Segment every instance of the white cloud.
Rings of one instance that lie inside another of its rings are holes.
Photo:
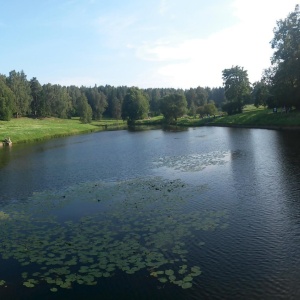
[[[192,39],[182,40],[176,43],[172,42],[159,40],[154,43],[144,43],[136,47],[136,54],[139,59],[147,61],[159,62],[159,66],[154,70],[152,76],[146,75],[152,78],[160,78],[159,82],[168,82],[167,86],[180,87],[188,88],[194,86],[217,86],[222,85],[222,69],[229,68],[234,65],[239,65],[245,68],[248,72],[250,81],[253,82],[260,79],[263,69],[269,67],[272,53],[270,42],[273,37],[273,29],[276,25],[276,20],[286,17],[288,13],[294,9],[295,4],[293,0],[278,1],[270,0],[254,0],[250,1],[240,0],[236,0],[232,2],[233,13],[239,21],[233,26],[224,29],[211,35],[205,39],[200,39],[196,38]],[[141,82],[146,81],[141,78]]]

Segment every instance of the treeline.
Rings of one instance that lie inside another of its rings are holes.
[[[280,107],[287,112],[292,108],[300,109],[300,12],[299,5],[296,5],[295,10],[289,14],[285,19],[277,21],[277,25],[274,29],[274,37],[271,42],[271,45],[274,50],[274,54],[271,58],[271,67],[264,71],[263,75],[260,81],[256,82],[251,85],[249,81],[247,71],[238,65],[228,69],[224,69],[222,73],[224,84],[226,101],[222,107],[223,111],[225,111],[229,114],[241,113],[244,105],[248,103],[254,103],[257,107],[261,105],[271,108],[276,108]]]
[[[66,118],[79,117],[82,122],[88,122],[106,117],[127,120],[130,124],[141,117],[158,115],[163,114],[166,120],[171,121],[187,113],[195,117],[197,115],[214,114],[217,108],[231,114],[242,112],[244,105],[253,103],[257,106],[261,105],[271,107],[300,108],[300,12],[298,4],[294,11],[289,14],[286,19],[277,21],[277,25],[274,31],[274,37],[271,43],[274,53],[271,59],[272,66],[265,71],[261,80],[251,85],[249,81],[247,71],[239,66],[233,66],[228,69],[224,69],[222,73],[224,87],[211,88],[207,87],[200,87],[187,89],[157,88],[140,89],[123,86],[114,87],[109,85],[89,87],[65,86],[50,83],[41,85],[35,77],[28,81],[25,72],[11,71],[8,76],[0,74],[0,120],[9,120],[13,117],[27,116],[36,118],[51,117]]]
[[[126,86],[120,86],[116,87],[108,85],[91,87],[63,86],[56,84],[47,84],[41,85],[36,76],[29,80],[23,70],[19,72],[12,70],[8,76],[0,74],[0,120],[9,120],[13,117],[19,117],[24,116],[38,118],[50,117],[65,118],[79,117],[81,121],[86,123],[92,120],[99,120],[103,117],[121,119],[124,114],[124,99],[130,88]],[[147,99],[149,109],[148,114],[154,116],[161,114],[161,101],[166,96],[174,94],[179,94],[185,96],[187,103],[187,107],[191,114],[195,114],[197,108],[202,107],[209,103],[213,103],[219,108],[225,100],[224,91],[223,87],[214,88],[204,87],[198,87],[185,90],[181,89],[163,88],[157,88],[139,89]]]

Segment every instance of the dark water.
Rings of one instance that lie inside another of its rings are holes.
[[[154,130],[138,132],[121,131],[96,133],[28,145],[15,145],[11,148],[0,149],[0,211],[12,211],[12,207],[29,206],[33,193],[42,199],[45,191],[61,197],[68,188],[102,182],[107,185],[125,182],[134,182],[129,192],[135,197],[140,197],[138,205],[150,199],[149,189],[141,198],[145,178],[156,178],[155,185],[159,181],[171,184],[177,180],[184,186],[189,186],[182,203],[174,202],[173,206],[183,215],[208,211],[225,211],[227,216],[226,226],[222,229],[218,227],[213,230],[200,230],[182,239],[188,251],[186,265],[200,266],[202,274],[193,278],[192,287],[184,289],[169,282],[163,284],[150,275],[151,271],[143,268],[131,275],[116,269],[112,277],[98,279],[95,287],[73,283],[71,289],[60,289],[54,294],[43,280],[33,288],[23,287],[20,274],[35,266],[23,266],[14,258],[0,260],[0,279],[6,280],[6,285],[0,288],[0,299],[176,299],[300,299],[300,133],[250,129],[215,128],[209,127],[177,132]],[[74,218],[82,213],[87,215],[95,210],[94,204],[84,205],[74,203],[71,211],[56,209],[57,217],[63,220]],[[119,200],[114,200],[109,207],[105,200],[100,206],[102,222],[104,217],[114,213]],[[149,207],[139,211],[142,219],[152,213]],[[105,197],[110,198],[113,189],[108,189]],[[122,226],[123,219],[119,217],[119,223],[111,226]],[[161,194],[162,198],[166,197],[170,187]],[[77,191],[71,195],[75,203]],[[199,248],[198,241],[203,241],[204,246]],[[147,229],[143,227],[143,234],[147,235]],[[181,189],[175,189],[178,196]],[[6,249],[0,247],[0,254]],[[124,186],[119,190],[124,193]]]

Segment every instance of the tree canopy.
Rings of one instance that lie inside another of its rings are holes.
[[[300,16],[299,5],[296,5],[295,10],[289,14],[285,19],[277,21],[277,25],[274,29],[274,37],[271,43],[273,49],[275,49],[272,59],[272,70],[269,74],[269,79],[271,83],[271,92],[274,98],[274,105],[286,106],[300,108],[300,29]]]
[[[14,105],[15,99],[14,94],[7,85],[6,85],[4,80],[0,77],[0,120],[10,121],[8,120],[10,120],[12,116],[12,112],[14,109]]]
[[[134,124],[136,120],[141,119],[147,116],[149,111],[149,103],[147,98],[140,89],[133,87],[134,88],[130,88],[124,98],[122,108],[122,116],[123,120],[127,120],[128,124]]]
[[[166,96],[161,99],[160,106],[161,113],[163,114],[166,121],[168,123],[172,122],[173,120],[177,121],[178,118],[184,115],[187,111],[187,102],[185,96],[182,94],[171,94],[167,96]]]
[[[270,96],[269,87],[263,80],[256,82],[253,84],[253,88],[251,93],[251,97],[253,102],[256,107],[262,106],[266,106],[268,102]]]
[[[247,72],[246,70],[239,66],[235,66],[228,69],[224,69],[222,72],[222,76],[224,84],[225,90],[225,95],[228,102],[227,104],[223,105],[223,110],[227,111],[228,114],[241,113],[245,102],[250,96],[251,90]]]
[[[23,71],[19,72],[17,72],[14,70],[9,73],[9,75],[7,79],[7,83],[10,88],[14,94],[15,95],[14,100],[15,100],[14,107],[14,113],[18,116],[22,116],[27,115],[30,111],[31,94],[30,85],[28,81],[27,80],[25,73]]]

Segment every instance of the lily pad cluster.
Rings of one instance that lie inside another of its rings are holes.
[[[151,272],[150,276],[156,277],[161,283],[165,283],[169,282],[177,285],[183,288],[184,289],[191,288],[192,286],[193,279],[201,274],[200,267],[198,266],[194,266],[190,268],[189,269],[187,265],[182,265],[176,270],[170,269],[164,270],[166,271],[160,270]]]
[[[160,158],[154,162],[157,167],[166,167],[185,172],[197,172],[203,170],[209,166],[219,165],[223,165],[228,161],[230,156],[229,152],[223,151],[213,151],[213,152],[197,154],[192,155],[172,156],[166,156]]]
[[[135,179],[113,183],[100,182],[86,183],[60,191],[34,194],[27,202],[9,205],[3,208],[3,215],[9,218],[0,218],[0,255],[3,260],[14,259],[20,264],[22,272],[18,276],[20,283],[27,288],[32,288],[41,283],[49,285],[49,290],[56,292],[58,288],[71,289],[75,284],[95,286],[101,280],[112,277],[119,272],[124,272],[129,275],[140,272],[142,276],[155,278],[162,284],[176,284],[184,289],[192,287],[194,278],[201,275],[200,267],[189,262],[189,241],[198,241],[199,251],[205,242],[199,241],[199,232],[227,228],[227,211],[204,211],[187,209],[191,202],[198,201],[206,187],[188,185],[180,180],[168,180],[158,177]],[[5,275],[0,272],[0,277],[5,279]]]
[[[1,220],[5,220],[9,219],[9,215],[6,213],[2,211],[0,211],[0,222]]]

